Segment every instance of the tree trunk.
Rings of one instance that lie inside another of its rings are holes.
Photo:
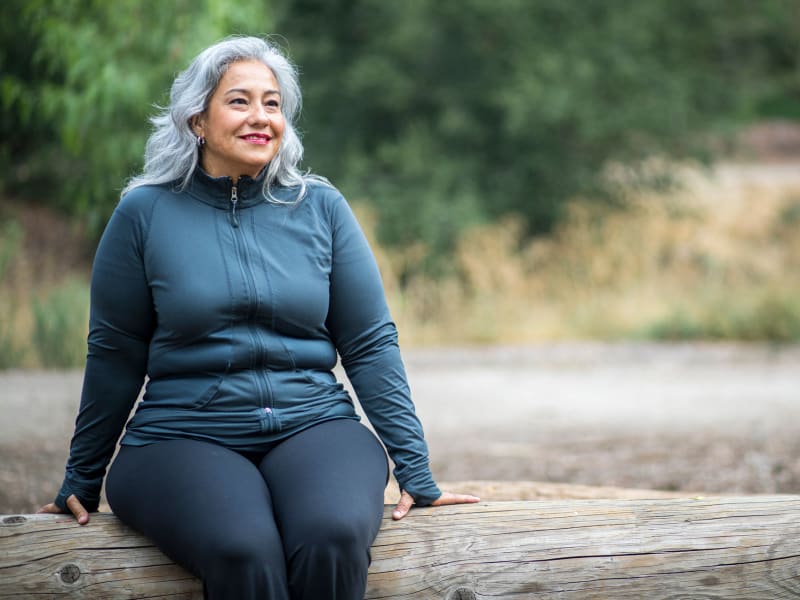
[[[366,598],[448,599],[453,600],[506,598],[652,600],[726,599],[771,600],[800,597],[800,496],[731,497],[635,500],[584,500],[485,502],[475,505],[416,509],[405,519],[393,523],[387,506],[383,527],[374,544]],[[170,562],[143,537],[131,531],[110,514],[94,514],[90,524],[83,528],[64,515],[21,515],[0,517],[0,598],[203,598],[197,579]]]

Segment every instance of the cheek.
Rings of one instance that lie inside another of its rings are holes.
[[[286,123],[284,117],[281,115],[280,117],[275,119],[272,124],[272,128],[275,135],[282,139],[286,128]]]

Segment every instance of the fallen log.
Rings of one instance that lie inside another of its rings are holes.
[[[608,486],[593,486],[576,484],[533,481],[472,480],[441,482],[442,489],[476,495],[483,500],[492,501],[589,499],[646,499],[695,497],[710,494],[682,491],[669,491]],[[401,495],[396,481],[392,479],[387,486],[384,493],[384,504],[396,503]]]
[[[373,546],[366,598],[449,599],[453,600],[509,598],[651,600],[728,599],[769,600],[800,597],[800,495],[633,500],[580,500],[493,502],[459,506],[415,509],[409,517],[394,523],[387,505],[383,527]],[[202,598],[201,586],[194,577],[165,558],[150,542],[121,524],[113,515],[100,513],[84,528],[62,515],[12,515],[0,517],[0,598]]]

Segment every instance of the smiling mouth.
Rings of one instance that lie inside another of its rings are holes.
[[[262,144],[266,144],[270,142],[272,138],[268,135],[264,134],[249,134],[247,135],[240,136],[240,138],[246,141],[253,143]]]

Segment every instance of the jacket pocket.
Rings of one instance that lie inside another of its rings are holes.
[[[338,387],[338,383],[334,374],[329,371],[318,369],[295,369],[296,373],[301,375],[305,382],[316,387],[325,388],[329,388],[334,385]]]
[[[220,388],[224,379],[224,376],[219,376],[193,404],[192,409],[203,409],[209,406],[218,396]]]

